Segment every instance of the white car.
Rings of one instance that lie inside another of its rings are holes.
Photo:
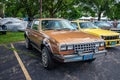
[[[8,31],[25,31],[25,30],[27,26],[27,22],[25,21],[20,20],[17,18],[4,18],[0,20],[0,25],[2,25],[6,26]]]

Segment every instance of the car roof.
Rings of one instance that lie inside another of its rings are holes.
[[[90,22],[90,21],[78,20],[75,20],[73,21],[70,22]]]
[[[37,20],[64,20],[66,19],[60,18],[40,18]]]

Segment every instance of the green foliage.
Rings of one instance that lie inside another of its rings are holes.
[[[22,32],[7,32],[7,34],[5,35],[1,35],[0,33],[0,44],[7,43],[15,42],[19,41],[23,41],[24,39],[24,33]]]
[[[46,18],[47,17],[62,17],[61,14],[61,13],[65,12],[63,13],[67,13],[67,10],[69,10],[69,7],[74,5],[72,5],[72,4],[74,0],[47,0],[49,1],[43,0],[43,6],[42,4],[43,8],[43,12],[47,14]]]
[[[109,9],[108,13],[104,14],[106,15],[111,19],[120,19],[120,2],[118,3],[117,3],[113,6],[111,6],[110,11]]]
[[[85,6],[84,7],[85,10],[90,12],[91,14],[92,12],[92,15],[96,13],[97,13],[98,19],[99,20],[100,20],[102,12],[104,14],[110,13],[107,11],[110,10],[111,6],[114,5],[115,1],[116,0],[81,0],[81,6]]]
[[[97,19],[100,20],[102,12],[105,15],[103,16],[108,16],[108,17],[113,19],[114,18],[120,18],[119,13],[120,15],[120,8],[119,10],[120,4],[120,3],[116,3],[116,0],[42,0],[42,17],[54,17],[56,18],[61,17],[71,19],[76,19],[82,16],[96,16],[100,17]],[[6,17],[36,17],[38,18],[40,14],[40,0],[2,0],[2,4],[5,4],[5,13]]]

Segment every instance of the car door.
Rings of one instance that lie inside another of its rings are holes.
[[[39,46],[41,39],[39,30],[40,26],[40,21],[38,20],[34,20],[32,26],[31,34],[30,38],[34,45]]]

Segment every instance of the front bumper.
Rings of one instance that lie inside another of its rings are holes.
[[[105,56],[107,51],[106,50],[102,50],[104,51],[100,51],[95,53],[91,53],[77,54],[65,55],[56,55],[55,58],[56,59],[60,61],[61,62],[66,62],[64,63],[68,62],[72,62],[81,61],[85,61],[84,58],[85,55],[90,55],[91,54],[92,56],[90,59],[93,59],[98,57]],[[89,60],[89,59],[85,59],[88,60]]]

